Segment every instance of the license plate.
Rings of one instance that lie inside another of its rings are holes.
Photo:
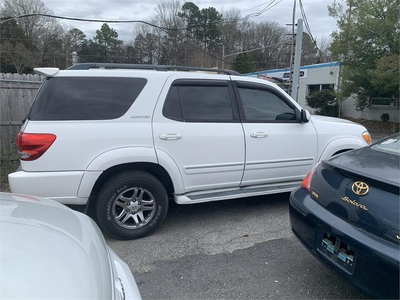
[[[350,245],[333,235],[329,233],[322,233],[317,240],[319,242],[317,250],[330,261],[351,275],[353,273],[355,264],[355,253],[353,249]]]

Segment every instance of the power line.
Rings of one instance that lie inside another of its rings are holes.
[[[62,16],[40,13],[34,13],[30,14],[26,14],[12,17],[0,17],[0,24],[13,20],[29,17],[34,17],[38,16],[58,19],[65,20],[85,22],[110,23],[141,23],[165,31],[176,31],[189,30],[196,27],[201,27],[205,25],[201,23],[193,23],[189,26],[182,28],[169,28],[150,23],[150,22],[139,20],[120,20],[92,19]],[[246,20],[252,17],[256,17],[261,15],[266,11],[272,8],[283,0],[271,0],[253,8],[252,9],[259,7],[266,4],[266,6],[260,12],[250,14],[242,18],[235,20],[226,20],[222,22],[222,26],[223,25],[234,23]],[[211,24],[220,22],[215,20],[214,22],[210,22]],[[245,10],[244,12],[249,10]]]
[[[311,32],[311,30],[307,19],[303,5],[301,0],[299,0],[300,9],[302,17],[303,17],[304,23],[304,24],[309,35],[316,48],[320,54],[322,56],[326,59],[328,59],[326,55],[322,52],[318,46],[317,42],[316,41]]]
[[[182,28],[169,28],[150,23],[150,22],[139,20],[121,20],[93,19],[62,16],[40,13],[34,13],[30,14],[26,14],[12,17],[0,17],[0,25],[11,20],[16,19],[39,16],[58,19],[74,21],[86,22],[109,23],[118,23],[116,24],[125,23],[140,23],[154,27],[163,30],[173,31],[177,31],[188,30],[197,27],[201,27],[205,25],[202,23],[193,23],[189,26]],[[238,19],[226,20],[222,21],[222,25],[231,24],[247,20],[250,18],[259,16],[265,12],[271,9],[283,0],[271,0],[253,8],[252,9],[259,7],[266,4],[268,5],[261,10],[261,11],[247,15],[244,17]],[[213,21],[208,24],[214,24],[220,21]],[[244,12],[251,10],[251,9],[243,11]]]
[[[227,55],[224,56],[226,57],[242,54],[251,52],[264,49],[270,47],[276,46],[284,44],[288,45],[288,42],[280,42],[282,43],[278,43],[271,45],[270,45],[263,47],[258,48],[244,51],[239,52]]]
[[[173,30],[177,31],[184,30],[188,29],[192,27],[197,27],[204,26],[204,24],[194,23],[190,26],[183,28],[169,28],[150,23],[150,22],[139,20],[117,20],[109,19],[111,20],[103,19],[97,19],[81,18],[65,16],[61,16],[41,13],[33,13],[29,14],[25,14],[17,16],[9,17],[0,17],[0,25],[11,20],[19,19],[29,17],[36,17],[38,16],[64,20],[84,22],[107,23],[118,23],[116,24],[125,23],[140,23],[164,30]],[[246,16],[237,20],[227,21],[222,22],[222,24],[226,24],[233,23],[240,21],[246,20],[250,18],[259,16],[276,5],[283,0],[271,0],[267,5],[267,6],[257,13],[253,13]],[[215,23],[214,21],[210,23]]]
[[[277,3],[277,0],[273,0],[268,3],[269,2],[267,2],[258,6],[257,7],[261,6],[265,4],[267,4],[267,6],[262,9],[262,10],[257,13],[252,13],[243,18],[242,19],[242,20],[246,20],[251,17],[255,17],[259,16],[265,12],[266,11],[272,8],[282,1],[283,0],[279,0]],[[246,11],[248,11],[247,9]]]
[[[194,23],[184,28],[169,28],[150,23],[150,22],[138,20],[116,20],[94,19],[81,18],[64,16],[59,16],[50,14],[38,13],[33,13],[31,14],[26,14],[13,17],[6,17],[0,18],[0,24],[3,24],[11,20],[15,20],[23,18],[32,17],[45,17],[58,19],[65,20],[86,22],[109,23],[139,23],[147,25],[158,29],[163,31],[167,34],[165,38],[171,41],[174,41],[174,39],[168,36],[169,31],[175,31],[188,30],[198,26],[204,26],[204,24],[198,24]],[[268,10],[272,8],[283,0],[271,0],[252,8],[248,10],[242,11],[245,12],[261,6],[266,5],[265,7],[258,12],[249,14],[242,18],[236,20],[228,21],[223,21],[222,24],[236,23],[242,21],[246,20],[250,18],[259,16]],[[206,51],[187,42],[183,40],[184,38],[175,37],[175,40],[185,44],[211,57],[220,61],[224,60],[211,54]],[[259,50],[266,47],[245,51],[248,52]],[[30,39],[7,39],[10,40],[19,40],[21,41]]]
[[[32,14],[26,14],[13,17],[6,17],[0,18],[0,24],[4,23],[13,19],[18,19],[22,18],[39,16],[58,19],[76,21],[87,22],[108,23],[140,23],[144,24],[164,30],[183,30],[181,29],[173,29],[160,26],[150,23],[146,21],[136,20],[108,20],[79,18],[73,17],[60,16],[47,14],[38,13],[34,13]]]
[[[266,2],[256,6],[249,9],[243,10],[242,13],[253,10],[254,9],[262,6],[269,3],[271,1],[267,1],[269,2]]]

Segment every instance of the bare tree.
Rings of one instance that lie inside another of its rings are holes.
[[[65,54],[62,49],[63,43],[63,38],[65,35],[63,28],[58,24],[51,24],[54,26],[50,26],[45,30],[44,30],[41,38],[41,42],[37,44],[37,48],[41,51],[41,58],[39,63],[43,66],[51,66],[55,67],[64,68],[65,66],[64,61],[65,63]]]
[[[45,6],[45,4],[40,0],[4,0],[1,9],[1,15],[4,17],[15,17],[24,15],[37,14],[52,14],[53,12]],[[50,24],[55,22],[55,20],[47,18],[40,16],[30,16],[16,19],[19,26],[23,30],[25,35],[30,39],[34,41],[40,40],[44,32],[49,25]]]
[[[268,21],[259,23],[251,22],[244,20],[240,27],[241,34],[240,39],[240,47],[239,51],[256,50],[249,53],[255,63],[257,70],[262,70],[274,68],[287,67],[289,64],[289,41],[288,30],[284,27],[275,22],[270,22]]]
[[[33,51],[28,49],[24,44],[20,42],[13,44],[8,41],[6,41],[1,44],[1,55],[4,60],[15,67],[17,74],[21,74],[25,68],[30,67],[34,67],[37,62],[37,55]]]
[[[182,29],[184,25],[183,21],[179,14],[181,7],[179,0],[169,0],[158,3],[155,17],[148,22],[159,27],[157,27],[144,24],[137,24],[134,29],[135,40],[133,44],[137,58],[140,62],[145,63],[170,64],[173,65],[184,63],[184,58],[185,54],[184,50],[184,43]]]
[[[72,63],[72,54],[74,51],[78,53],[81,51],[83,44],[87,42],[86,37],[86,36],[80,29],[76,28],[69,27],[64,29],[62,40],[63,42],[63,53],[65,56],[65,66],[67,67],[71,65]]]
[[[166,62],[162,62],[162,51],[161,38],[160,33],[157,28],[146,24],[140,24],[136,26],[134,31],[136,36],[133,46],[136,54],[136,57],[139,63],[152,64],[160,64]],[[149,22],[154,24],[155,20]]]
[[[230,9],[226,11],[222,11],[223,19],[224,17],[224,22],[222,26],[221,51],[221,59],[222,57],[222,47],[223,45],[224,55],[229,55],[230,53],[239,51],[239,45],[241,36],[240,25],[240,18],[241,12],[237,9]],[[225,63],[229,62],[233,59],[229,58],[224,58]]]
[[[246,20],[244,20],[240,25],[239,29],[241,33],[240,37],[239,46],[238,50],[241,51],[247,50],[255,48],[255,44],[258,45],[258,42],[256,33],[257,29],[257,25],[255,22],[251,22]]]
[[[290,53],[289,46],[290,38],[288,35],[288,29],[282,26],[275,22],[265,21],[267,22],[262,22],[257,25],[256,37],[260,42],[261,51],[253,53],[255,54],[260,53],[260,59],[255,60],[259,67],[268,68],[275,68],[286,67],[290,59]]]
[[[318,53],[317,47],[312,38],[308,33],[304,32],[303,31],[302,42],[301,61],[301,65],[308,65],[315,64],[317,61],[317,51]]]
[[[56,49],[60,43],[54,41],[63,35],[63,29],[57,20],[35,14],[54,14],[51,10],[47,8],[41,0],[3,0],[0,10],[1,17],[17,17],[27,15],[32,15],[15,19],[17,24],[23,31],[26,37],[31,40],[34,45],[41,53],[41,57],[39,64],[44,65],[49,64],[49,55],[52,61],[51,65],[55,65],[55,57],[59,63],[60,62],[62,53],[61,49]]]
[[[157,4],[155,21],[156,20],[159,26],[167,28],[182,28],[183,24],[182,20],[178,15],[181,9],[181,4],[179,0],[169,0],[165,1],[162,1]]]
[[[168,0],[166,1],[162,1],[157,4],[156,15],[154,20],[158,26],[166,29],[162,30],[157,30],[159,38],[162,42],[164,56],[166,59],[166,63],[174,65],[181,59],[185,56],[182,29],[184,25],[182,18],[178,15],[181,10],[181,2],[178,0]]]
[[[331,40],[329,37],[322,36],[320,39],[317,39],[317,43],[319,51],[318,52],[318,62],[321,63],[326,62],[330,62],[331,60],[330,46],[332,41]]]

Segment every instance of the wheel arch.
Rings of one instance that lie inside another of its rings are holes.
[[[341,153],[359,148],[364,146],[361,141],[355,138],[339,138],[341,139],[336,139],[327,144],[320,157],[318,161],[322,161],[323,160],[328,159],[333,156]]]
[[[355,149],[353,148],[349,148],[347,149],[348,148],[340,150],[336,152],[331,156],[333,156],[338,155],[345,152],[350,151]]]
[[[172,180],[170,176],[166,170],[161,166],[159,164],[147,162],[136,162],[132,163],[126,163],[114,166],[109,168],[101,173],[101,174],[96,181],[91,191],[87,205],[87,210],[93,212],[96,201],[98,194],[103,186],[109,179],[115,175],[124,171],[134,170],[138,170],[148,172],[159,180],[164,186],[169,196],[173,195],[175,190]]]

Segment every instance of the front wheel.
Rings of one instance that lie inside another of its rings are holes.
[[[166,190],[162,183],[154,176],[144,171],[126,171],[115,175],[106,182],[99,194],[96,207],[96,215],[99,226],[105,232],[114,238],[127,240],[141,238],[151,233],[164,221],[168,208],[168,199]]]

